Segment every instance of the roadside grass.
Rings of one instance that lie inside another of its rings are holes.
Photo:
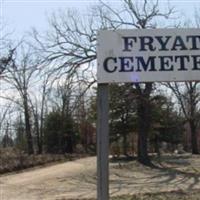
[[[170,174],[180,174],[184,175],[188,177],[197,177],[197,179],[200,175],[200,155],[195,155],[187,154],[181,155],[169,154],[165,154],[167,155],[163,155],[160,157],[154,156],[153,155],[151,159],[154,166],[155,167],[150,167],[144,166],[137,162],[136,160],[125,163],[125,165],[123,161],[117,166],[114,167],[125,169],[132,170],[130,169],[135,169],[135,171],[140,170],[144,170],[142,171],[157,169],[168,172]],[[194,190],[186,191],[182,190],[176,191],[170,191],[155,193],[138,194],[134,195],[127,195],[115,197],[112,197],[109,199],[114,200],[200,200],[200,190]]]
[[[200,155],[196,155],[187,154],[183,155],[164,155],[160,158],[159,158],[156,157],[152,159],[154,165],[169,171],[173,171],[176,170],[176,172],[182,173],[186,173],[189,175],[200,175]]]
[[[148,194],[136,195],[130,196],[132,195],[128,195],[116,197],[112,197],[111,200],[200,200],[200,191],[192,191],[188,192],[180,191],[175,191],[171,192],[165,192],[153,194]]]
[[[130,158],[126,159],[126,158],[115,159],[111,159],[111,163],[116,164],[115,167],[117,168],[126,169],[128,168],[129,170],[134,169],[136,171],[140,169],[146,170],[147,169],[161,169],[169,172],[186,173],[189,175],[200,175],[200,155],[193,155],[189,153],[185,154],[164,154],[160,157],[155,156],[151,156],[152,166],[146,166],[139,163],[136,158]]]
[[[84,155],[70,154],[47,154],[33,155],[29,155],[23,152],[13,148],[8,148],[4,149],[0,149],[0,174],[3,174],[12,172],[16,172],[24,170],[30,168],[44,166],[51,164],[60,163],[68,161],[71,161],[79,158],[84,157]]]
[[[126,195],[114,197],[110,197],[110,200],[200,200],[200,190],[195,190],[186,192],[182,191],[173,191],[169,192],[153,193],[144,194],[130,195]],[[80,199],[83,200],[97,200],[95,199]],[[58,200],[66,200],[64,199],[55,199]],[[70,199],[73,200],[80,200],[78,199]]]

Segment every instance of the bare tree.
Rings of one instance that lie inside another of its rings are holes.
[[[186,120],[189,124],[191,132],[191,141],[192,153],[195,154],[199,154],[198,143],[197,126],[199,122],[198,115],[199,115],[199,111],[200,91],[200,86],[199,82],[185,82],[183,83],[171,83],[165,84],[166,86],[170,88],[173,93],[176,97],[181,109],[184,116]]]
[[[197,154],[199,153],[198,144],[198,137],[197,130],[199,122],[199,112],[200,92],[200,83],[196,81],[196,82],[173,83],[163,84],[166,86],[171,89],[171,90],[176,97],[181,109],[184,116],[186,120],[189,124],[191,132],[191,142],[192,152],[193,154]],[[200,26],[200,18],[199,11],[198,13],[199,8],[197,8],[194,13],[194,22],[190,21],[192,22],[189,25],[187,22],[186,26],[189,27],[192,25],[192,27],[196,27],[199,28]]]
[[[17,47],[13,48],[13,46],[12,48],[13,44],[10,39],[10,35],[12,34],[7,31],[8,29],[5,23],[1,22],[3,21],[1,19],[0,26],[0,53],[0,76],[3,72],[8,66],[11,61],[16,48]]]
[[[39,82],[39,90],[37,94],[32,93],[31,96],[30,103],[33,115],[34,123],[34,129],[36,137],[37,151],[38,154],[41,154],[43,151],[43,141],[44,133],[43,135],[44,127],[44,122],[45,114],[47,111],[47,106],[48,98],[47,98],[49,94],[51,89],[50,90],[49,78],[51,78],[47,75],[42,75],[40,70],[37,74],[42,80],[42,81],[41,85]]]
[[[8,120],[9,113],[13,111],[13,108],[10,106],[12,106],[12,102],[7,102],[9,103],[5,103],[1,105],[0,106],[0,136],[3,136],[4,130],[4,128],[6,124],[7,118]]]
[[[9,66],[13,59],[14,51],[15,53],[16,48],[12,49],[10,49],[8,55],[0,58],[0,75],[3,74],[4,70],[6,70],[8,66]]]
[[[67,13],[62,12],[57,15],[55,13],[50,20],[51,29],[46,36],[40,36],[34,29],[33,36],[40,46],[39,50],[44,57],[44,61],[48,66],[47,70],[49,74],[53,74],[57,78],[61,77],[62,75],[66,75],[67,77],[72,76],[83,68],[82,75],[88,71],[82,66],[86,65],[90,68],[92,67],[92,63],[96,58],[96,31],[94,20],[92,16],[92,18],[84,19],[80,16],[78,16],[76,11],[68,10]],[[88,83],[94,83],[93,78]]]
[[[6,70],[6,73],[4,73],[3,81],[4,81],[14,89],[11,93],[3,97],[9,100],[15,102],[22,106],[24,115],[25,122],[26,136],[27,140],[28,152],[30,154],[34,153],[33,147],[33,143],[31,129],[31,123],[30,119],[31,115],[29,103],[29,92],[31,80],[33,77],[34,72],[36,71],[38,66],[38,62],[37,58],[35,58],[33,53],[29,47],[24,44],[25,45],[21,45],[21,49],[18,48],[18,53],[16,50],[14,55],[10,61],[9,65]],[[18,92],[14,94],[16,98],[18,96],[20,100],[15,100],[15,98],[10,97],[13,92]]]
[[[199,10],[200,12],[200,7],[196,9],[195,12],[195,17],[194,15],[195,20],[195,24],[197,28],[200,28],[200,17]]]
[[[120,28],[134,28],[138,29],[157,28],[157,21],[161,18],[168,20],[173,13],[173,9],[169,8],[165,13],[160,11],[158,1],[148,1],[146,0],[142,1],[138,1],[124,0],[123,9],[116,11],[110,6],[104,3],[102,8],[99,9],[101,17],[106,18],[111,27]],[[148,156],[148,134],[150,130],[151,122],[151,105],[150,100],[153,89],[153,83],[149,83],[141,84],[136,83],[134,85],[136,89],[137,93],[137,104],[138,126],[138,159],[141,163],[146,164],[150,164],[150,160]],[[105,16],[105,13],[111,13],[113,16]],[[104,10],[107,9],[107,12]],[[103,6],[105,9],[103,10]]]
[[[103,6],[99,9],[101,18],[106,18],[111,27],[116,28],[134,28],[138,29],[157,28],[157,21],[161,18],[168,20],[173,13],[173,9],[169,8],[165,13],[160,11],[159,6],[159,1],[147,1],[149,0],[140,1],[124,0],[124,4],[123,9],[118,11],[114,10],[111,6],[102,2]],[[136,82],[135,86],[137,91],[138,96],[137,101],[138,128],[138,159],[141,163],[146,164],[150,164],[150,160],[148,156],[148,134],[150,130],[151,122],[151,110],[150,99],[153,89],[153,83],[137,84]],[[107,9],[108,11],[103,10],[103,7]],[[108,12],[110,14],[104,14]],[[112,16],[108,15],[112,14]]]
[[[164,13],[160,11],[158,1],[154,1],[142,0],[143,1],[122,0],[122,4],[119,10],[100,0],[99,5],[92,8],[90,13],[87,17],[79,16],[76,11],[69,11],[65,13],[60,12],[59,15],[54,14],[50,21],[51,29],[46,36],[44,42],[37,32],[34,30],[34,37],[40,45],[40,50],[44,52],[45,63],[46,62],[50,63],[56,67],[50,69],[50,71],[58,74],[69,73],[67,74],[74,73],[83,66],[87,64],[88,68],[92,66],[91,64],[96,60],[96,39],[98,30],[103,29],[115,30],[119,28],[131,28],[135,29],[156,28],[157,26],[157,20],[164,18],[167,21],[173,12],[173,9],[170,8]],[[150,160],[148,156],[147,147],[148,134],[151,122],[150,119],[150,105],[149,101],[153,88],[153,83],[148,83],[144,84],[134,84],[138,94],[138,98],[137,105],[139,126],[138,133],[139,131],[138,144],[138,160],[145,164],[150,164]],[[95,82],[95,79],[87,81],[88,87]]]

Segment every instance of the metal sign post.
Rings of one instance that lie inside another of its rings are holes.
[[[108,200],[109,198],[109,124],[109,120],[108,116],[109,111],[108,100],[108,84],[98,84],[98,88],[97,109],[97,196],[98,200]]]

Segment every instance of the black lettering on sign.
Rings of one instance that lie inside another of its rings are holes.
[[[124,43],[124,47],[123,51],[131,51],[133,47],[133,42],[137,43],[135,42],[137,42],[137,38],[135,37],[122,37]]]
[[[134,70],[133,61],[133,57],[119,57],[121,69],[120,68],[119,72],[132,72]]]
[[[187,50],[187,48],[181,36],[176,36],[176,38],[175,39],[171,50]]]
[[[184,56],[175,56],[175,62],[179,61],[180,65],[180,68],[178,68],[178,71],[187,71],[188,69],[186,67],[186,62],[189,62],[190,61],[190,57],[186,55],[182,55]]]
[[[168,36],[162,37],[164,36],[157,36],[155,37],[159,43],[161,47],[160,46],[159,51],[167,51],[170,49],[168,48],[167,47],[167,43],[168,45],[169,41],[172,37],[173,36]]]
[[[110,61],[114,61],[112,62],[117,63],[117,58],[113,57],[109,57],[105,59],[103,63],[103,66],[106,72],[111,73],[115,72],[117,68],[117,66],[113,66],[115,67],[112,69],[109,68],[108,63]]]
[[[136,70],[137,72],[146,71],[157,71],[155,68],[155,58],[157,57],[153,56],[150,56],[147,60],[146,62],[145,62],[143,57],[136,57],[137,61],[137,70]]]
[[[146,51],[150,50],[151,51],[155,51],[156,49],[157,48],[153,46],[154,39],[152,38],[154,37],[149,36],[145,36],[143,37],[139,37],[140,39],[140,51]]]
[[[193,61],[193,69],[191,70],[200,70],[200,55],[194,55],[193,57],[192,55]]]
[[[173,56],[159,56],[160,60],[160,70],[158,71],[173,71],[174,67],[171,63],[173,60]]]
[[[186,37],[188,42],[191,40],[191,44],[193,44],[190,46],[193,46],[189,49],[192,50],[200,50],[200,36],[198,35],[190,35]]]

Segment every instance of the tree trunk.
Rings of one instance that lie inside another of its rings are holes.
[[[189,89],[190,105],[190,120],[189,120],[191,132],[191,140],[192,150],[192,154],[199,154],[198,147],[198,139],[197,135],[196,126],[195,120],[196,116],[195,114],[197,110],[197,105],[195,97],[196,91],[196,89],[192,83],[193,82],[189,82]]]
[[[140,101],[138,107],[138,121],[139,125],[138,130],[138,159],[141,163],[146,165],[150,164],[150,160],[148,154],[148,147],[147,143],[148,139],[149,123],[148,109],[145,105],[144,107],[144,102]]]
[[[152,90],[152,83],[147,83],[145,84],[145,88],[142,92],[138,85],[137,89],[139,89],[140,90],[139,95],[137,101],[137,106],[138,124],[138,161],[143,164],[146,165],[150,165],[151,163],[150,159],[148,155],[148,134],[150,130],[151,119],[150,114],[150,94]]]
[[[24,109],[25,125],[26,133],[27,141],[28,153],[29,155],[34,153],[33,146],[33,144],[31,132],[30,117],[28,107],[27,101],[27,97],[25,95],[24,100]]]
[[[191,134],[191,138],[192,150],[192,154],[199,154],[198,147],[198,140],[197,136],[196,127],[194,121],[195,120],[190,120],[189,124],[190,123]]]
[[[73,152],[73,140],[71,135],[67,135],[66,142],[66,152],[72,154]]]
[[[40,148],[40,135],[39,126],[38,117],[36,113],[35,120],[35,124],[36,132],[37,146],[37,154],[40,154],[41,153]]]
[[[43,152],[43,127],[39,129],[41,130],[39,131],[40,135],[39,136],[40,140],[38,146],[38,154],[42,154]],[[41,123],[42,123],[42,122],[41,121]]]
[[[127,151],[127,133],[124,133],[123,136],[123,154],[126,156],[128,156]]]
[[[158,133],[156,133],[154,142],[155,148],[154,146],[155,150],[155,153],[157,153],[157,156],[160,157],[160,151],[159,144],[160,142]]]
[[[43,137],[42,139],[43,135],[43,133],[41,132],[44,130],[39,127],[39,120],[37,115],[35,121],[36,119],[35,127],[36,125],[36,130],[37,144],[37,154],[42,154],[43,149],[42,147],[43,141]]]
[[[44,113],[44,102],[42,99],[42,105],[41,112],[40,121],[39,134],[40,140],[38,148],[38,153],[41,154],[43,153],[43,132],[44,126],[43,128],[44,120],[44,115],[43,117]]]

